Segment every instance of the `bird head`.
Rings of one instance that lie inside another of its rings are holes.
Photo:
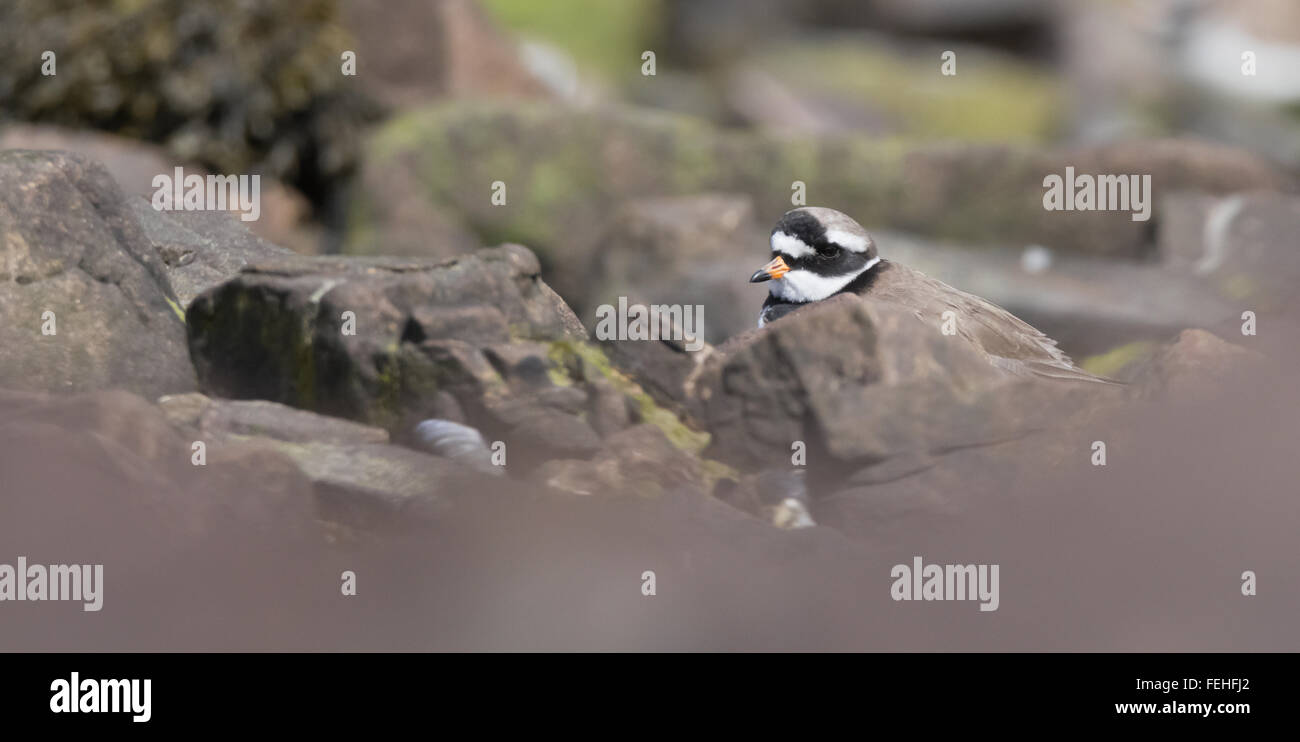
[[[818,301],[830,297],[879,261],[875,244],[868,232],[850,217],[836,210],[818,207],[803,207],[785,213],[773,228],[770,239],[772,260],[749,277],[752,283],[771,281],[769,292],[778,298],[799,303]]]

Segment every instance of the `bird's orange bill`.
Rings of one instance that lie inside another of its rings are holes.
[[[779,279],[791,270],[784,260],[782,256],[778,255],[767,264],[754,273],[750,278],[750,282],[753,283]]]

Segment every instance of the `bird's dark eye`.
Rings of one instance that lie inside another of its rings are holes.
[[[841,249],[838,244],[827,242],[821,242],[815,248],[817,253],[820,257],[829,258],[837,256],[840,253]]]

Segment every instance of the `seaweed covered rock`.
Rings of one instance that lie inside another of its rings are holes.
[[[266,0],[254,3],[231,0],[197,3],[174,0],[144,3],[80,3],[73,0],[14,0],[0,5],[0,108],[14,118],[111,131],[128,137],[164,143],[173,156],[225,173],[261,172],[295,184],[315,202],[328,197],[335,179],[356,167],[360,124],[372,110],[340,71],[341,53],[355,46],[340,24],[336,0]],[[57,75],[42,74],[43,52],[54,51]]]

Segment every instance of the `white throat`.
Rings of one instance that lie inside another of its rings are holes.
[[[875,257],[853,273],[836,276],[824,276],[805,270],[791,270],[780,279],[770,282],[769,293],[776,298],[795,303],[804,303],[824,300],[835,294],[865,272],[873,267],[880,261],[880,257]]]

